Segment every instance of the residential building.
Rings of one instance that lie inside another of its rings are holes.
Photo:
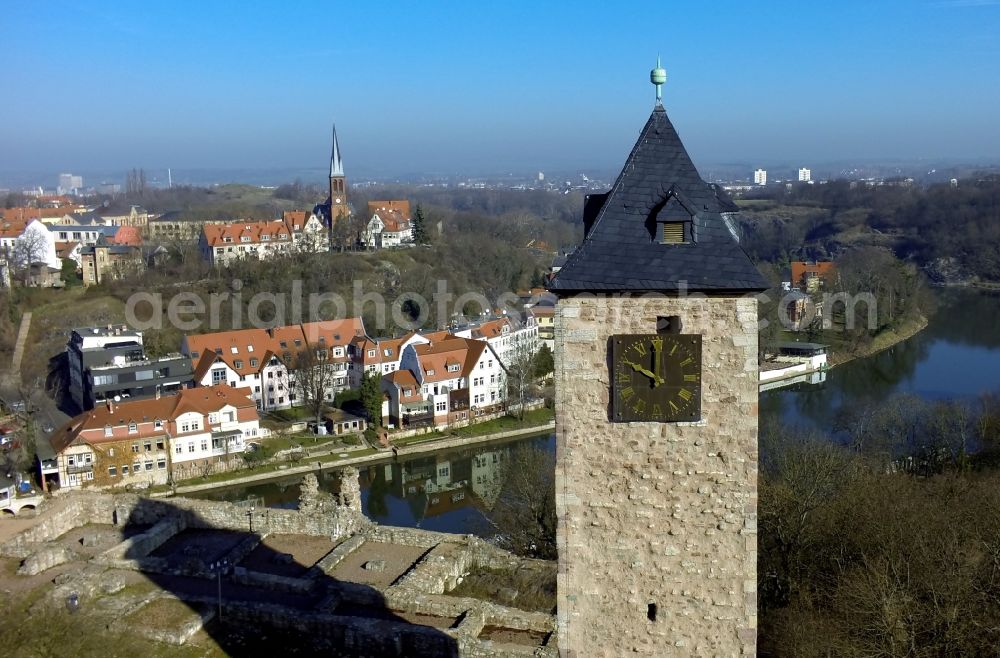
[[[180,350],[194,362],[194,378],[196,385],[207,386],[224,383],[234,387],[249,387],[257,408],[263,410],[285,409],[303,403],[295,385],[296,355],[306,349],[315,349],[322,361],[332,363],[333,375],[325,397],[331,402],[338,392],[351,386],[350,372],[351,362],[349,347],[352,341],[364,336],[364,329],[359,317],[336,321],[326,321],[262,329],[250,329],[186,336]]]
[[[25,222],[13,222],[5,221],[0,227],[0,257],[7,262],[10,274],[23,285],[38,287],[53,287],[62,285],[61,274],[62,262],[56,253],[55,241],[43,223],[38,219],[32,219]]]
[[[201,235],[203,227],[207,225],[215,225],[229,223],[225,220],[206,220],[190,217],[179,211],[170,211],[149,220],[147,227],[147,234],[150,241],[158,242],[185,241],[197,241]]]
[[[282,254],[323,252],[329,249],[328,232],[318,217],[311,213],[307,216],[304,212],[288,213],[280,220],[238,222],[225,224],[207,224],[203,226],[199,245],[204,259],[216,266],[224,266],[233,261],[244,258],[266,260]]]
[[[118,403],[110,400],[71,419],[47,438],[55,458],[54,474],[61,488],[124,486],[149,486],[228,467],[237,459],[249,439],[258,438],[266,432],[259,427],[259,417],[247,390],[221,385],[212,387],[185,389],[171,395]]]
[[[828,261],[807,262],[803,261],[794,261],[790,263],[791,273],[791,282],[792,286],[809,293],[813,293],[832,283],[836,275],[835,263]]]
[[[766,170],[759,168],[754,171],[754,184],[758,185],[763,186],[767,184],[767,174]]]
[[[531,359],[541,345],[538,333],[538,325],[535,317],[530,313],[526,313],[523,320],[510,315],[481,321],[452,329],[454,336],[487,341],[505,366],[510,367],[514,361],[522,357]]]
[[[383,377],[382,390],[388,398],[388,422],[398,427],[445,426],[470,422],[478,417],[502,411],[506,398],[506,380],[505,371],[499,358],[488,342],[445,334],[442,338],[428,342],[408,344],[403,350],[399,369]]]
[[[82,247],[80,251],[81,266],[84,286],[96,285],[108,280],[116,280],[142,272],[145,268],[145,261],[142,249],[134,246],[111,244],[102,239],[97,244]]]
[[[533,317],[537,330],[538,340],[552,349],[554,348],[555,330],[554,324],[555,306],[551,300],[544,299],[527,308],[526,312]]]
[[[103,219],[105,224],[109,226],[127,226],[143,228],[147,226],[149,219],[149,212],[141,206],[133,205],[126,207],[106,206],[98,209],[100,215]]]
[[[807,168],[799,168],[798,173],[798,182],[811,182],[811,170]]]
[[[357,336],[348,347],[348,352],[351,358],[350,383],[351,388],[358,388],[366,373],[372,373],[382,376],[398,370],[403,349],[408,345],[429,342],[427,336],[411,332],[400,337],[394,338],[371,338],[365,335]]]
[[[73,328],[66,348],[69,379],[68,392],[79,410],[88,410],[108,399],[139,399],[153,397],[158,393],[165,394],[193,386],[193,369],[190,359],[180,354],[169,355],[161,358],[148,358],[144,352],[142,332],[132,330],[124,325],[110,325],[103,327]]]
[[[55,241],[60,242],[77,242],[84,246],[88,246],[96,244],[102,237],[109,236],[113,236],[117,229],[112,227],[102,225],[61,224],[49,224],[48,229],[53,235]]]
[[[370,248],[386,248],[412,244],[413,240],[413,228],[409,200],[387,200],[385,201],[369,201],[368,208],[370,219],[366,226],[363,238],[366,245]]]

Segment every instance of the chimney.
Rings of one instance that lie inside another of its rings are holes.
[[[155,391],[155,399],[158,400],[161,398],[161,387],[157,384]]]
[[[109,413],[114,413],[114,403],[113,399],[109,398],[107,399],[106,400],[106,406]]]

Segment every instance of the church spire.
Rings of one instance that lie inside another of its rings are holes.
[[[335,123],[334,125],[332,135],[332,150],[330,166],[330,177],[343,177],[344,175],[343,165],[338,142]]]

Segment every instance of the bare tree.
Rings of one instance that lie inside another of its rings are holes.
[[[326,404],[326,395],[333,387],[336,377],[337,365],[333,360],[329,350],[324,347],[312,348],[308,347],[299,351],[295,356],[290,369],[290,377],[294,378],[293,383],[294,390],[301,396],[301,403],[314,415],[318,428],[322,421],[322,414]]]
[[[500,471],[501,490],[496,503],[487,518],[498,534],[499,542],[514,552],[523,555],[545,559],[553,559],[557,556],[556,543],[555,472],[555,454],[531,445],[518,447],[512,450],[509,458],[502,463]]]
[[[535,387],[535,355],[530,341],[517,341],[505,354],[503,366],[507,400],[509,404],[516,405],[517,417],[523,419],[525,411],[525,405],[530,398]]]
[[[44,261],[49,244],[43,234],[38,230],[32,229],[30,224],[15,241],[11,251],[11,260],[16,270],[16,274],[23,285],[29,285],[34,265]]]

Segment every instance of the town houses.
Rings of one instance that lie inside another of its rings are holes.
[[[347,345],[365,333],[360,318],[337,321],[324,321],[262,329],[248,329],[187,336],[182,340],[181,351],[194,362],[194,379],[197,385],[204,386],[220,384],[249,388],[256,407],[266,412],[301,405],[301,391],[296,388],[296,370],[301,367],[330,369],[325,399],[332,402],[336,393],[349,387],[349,370],[351,361]],[[306,350],[312,350],[316,358],[302,358]]]
[[[520,324],[506,316],[455,329],[460,335],[444,330],[411,332],[397,338],[370,338],[359,318],[189,335],[182,339],[179,355],[150,360],[143,353],[142,333],[119,325],[76,329],[68,346],[70,390],[83,411],[49,436],[52,457],[42,460],[42,476],[64,488],[88,486],[148,486],[229,468],[250,442],[269,433],[259,425],[259,414],[305,405],[307,393],[296,385],[316,369],[325,369],[323,401],[332,408],[337,392],[359,387],[366,376],[377,376],[382,397],[382,423],[390,429],[441,428],[469,424],[506,411],[508,369],[501,355],[537,345],[537,328],[530,318]],[[363,431],[365,419],[345,414],[347,431]]]
[[[242,259],[266,260],[281,255],[296,253],[311,253],[329,251],[329,239],[327,229],[317,215],[300,211],[284,212],[282,219],[267,221],[246,221],[223,224],[206,224],[202,227],[199,248],[205,260],[217,266],[224,266],[235,260]]]
[[[268,432],[259,427],[259,416],[247,389],[217,385],[181,390],[173,395],[159,395],[152,399],[117,402],[110,400],[71,419],[48,438],[56,459],[41,471],[44,478],[56,481],[60,488],[119,486],[149,486],[206,472],[235,460],[244,450],[248,441],[261,438]]]

